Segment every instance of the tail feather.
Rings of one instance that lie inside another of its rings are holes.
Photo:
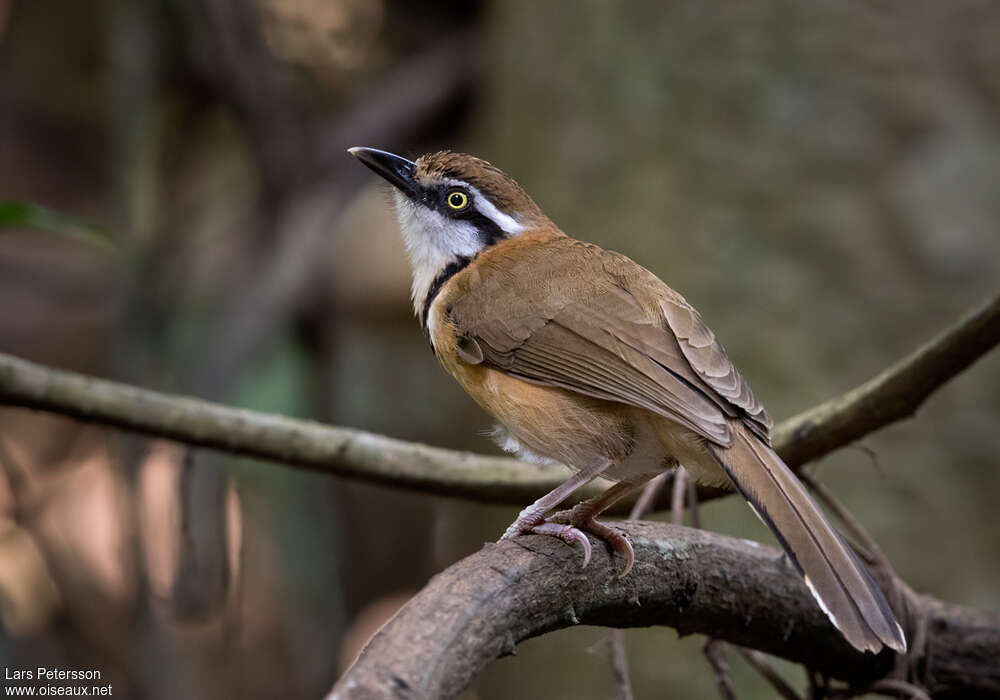
[[[906,651],[905,636],[883,594],[841,536],[831,525],[803,486],[775,452],[740,427],[731,448],[709,446],[714,458],[763,521],[774,533],[804,578],[809,589],[831,621],[851,644],[862,651],[879,652],[884,644],[898,652]]]

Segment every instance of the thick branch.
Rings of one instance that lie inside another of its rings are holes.
[[[781,656],[840,679],[863,684],[890,671],[894,659],[889,651],[874,657],[853,651],[828,622],[795,572],[778,551],[746,541],[664,523],[630,522],[622,524],[636,548],[636,567],[623,581],[615,578],[621,563],[611,559],[604,547],[596,546],[592,563],[583,570],[577,552],[550,536],[528,536],[489,545],[438,575],[375,635],[355,664],[342,677],[327,700],[382,698],[453,698],[492,660],[512,652],[519,641],[557,629],[582,624],[628,627],[660,625],[675,627],[681,634],[700,633]],[[929,635],[920,682],[937,697],[1000,695],[1000,616],[917,596],[918,614],[927,616]]]
[[[523,505],[555,487],[565,476],[561,469],[542,470],[510,459],[469,454],[409,443],[360,431],[228,407],[191,398],[175,396],[49,368],[0,353],[0,404],[38,409],[186,443],[269,460],[342,476],[482,501]],[[1000,342],[1000,295],[874,379],[844,395],[782,423],[775,432],[775,447],[793,468],[913,413],[929,394]],[[600,485],[582,490],[581,498],[600,490]],[[725,492],[707,490],[699,496],[707,499]]]

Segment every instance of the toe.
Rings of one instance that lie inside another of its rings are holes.
[[[565,524],[572,524],[572,510],[563,510],[555,513],[547,518],[546,517],[546,522]]]
[[[617,578],[624,578],[632,570],[634,562],[634,550],[629,540],[622,532],[617,529],[595,520],[587,522],[576,523],[577,527],[593,534],[607,543],[613,550],[622,554],[625,559],[625,563]]]
[[[619,579],[623,578],[629,574],[633,567],[634,561],[634,551],[630,541],[626,536],[621,535],[620,545],[612,543],[613,548],[625,555],[625,564],[622,570],[618,575]]]
[[[531,532],[538,534],[544,534],[558,537],[571,545],[578,542],[583,548],[584,558],[582,566],[585,567],[589,564],[592,552],[589,540],[582,531],[572,526],[550,522],[544,522],[532,528]]]

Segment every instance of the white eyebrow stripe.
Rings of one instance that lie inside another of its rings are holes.
[[[515,235],[525,230],[525,226],[521,225],[516,219],[500,211],[476,188],[463,181],[445,178],[441,182],[450,185],[460,186],[467,189],[471,192],[474,205],[477,210],[495,223],[507,234]]]

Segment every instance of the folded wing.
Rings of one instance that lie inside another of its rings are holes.
[[[509,304],[489,303],[492,299],[508,297],[503,287],[510,279],[510,264],[492,264],[488,258],[479,266],[477,279],[447,312],[467,341],[474,341],[481,349],[484,364],[533,382],[556,386],[590,396],[645,408],[687,427],[718,446],[730,446],[734,440],[727,419],[739,418],[766,442],[771,423],[761,405],[696,311],[682,298],[651,273],[629,259],[569,238],[543,243],[544,249],[516,264],[513,274],[520,280],[531,280]],[[566,289],[580,290],[579,296],[569,298]]]

